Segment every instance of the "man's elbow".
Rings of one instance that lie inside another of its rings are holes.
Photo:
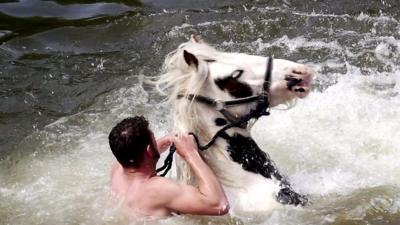
[[[229,203],[226,198],[224,198],[219,201],[214,203],[211,207],[212,209],[213,207],[213,215],[224,215],[228,213],[230,209],[230,207]]]
[[[220,206],[219,214],[217,215],[225,215],[229,213],[230,207],[229,203],[230,202],[226,201],[224,203],[220,205]]]

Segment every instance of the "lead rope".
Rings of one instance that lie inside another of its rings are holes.
[[[192,132],[188,133],[193,136],[195,140],[199,150],[203,151],[206,150],[214,144],[217,138],[222,136],[228,128],[236,127],[243,124],[244,123],[240,121],[225,126],[219,130],[207,144],[203,146],[201,145],[197,136]],[[165,158],[163,166],[157,169],[156,172],[158,173],[162,172],[162,173],[158,175],[164,177],[169,171],[172,167],[173,160],[173,156],[176,150],[176,149],[175,145],[171,145],[169,152],[166,158]]]
[[[213,145],[218,137],[221,137],[223,133],[224,134],[226,130],[235,126],[236,126],[236,123],[232,123],[223,127],[223,128],[219,130],[207,144],[203,146],[201,145],[197,136],[192,131],[188,134],[193,135],[199,150],[203,151],[207,149]],[[157,169],[156,172],[158,173],[162,172],[162,173],[158,175],[164,177],[169,171],[172,167],[173,160],[173,156],[176,150],[176,149],[175,145],[171,145],[169,152],[166,158],[165,158],[163,166]]]
[[[254,118],[254,119],[258,120],[257,119],[262,116],[266,116],[270,115],[269,108],[269,104],[268,97],[270,86],[271,81],[272,63],[272,57],[268,57],[268,62],[263,89],[263,93],[259,96],[258,103],[255,109],[250,111],[251,112],[242,117],[234,122],[230,124],[226,125],[218,131],[206,145],[201,145],[197,136],[192,131],[188,134],[193,135],[199,150],[203,151],[206,150],[213,145],[218,138],[225,134],[225,131],[233,127],[242,127],[247,124],[247,122]],[[163,166],[155,170],[158,173],[163,172],[158,175],[164,177],[169,171],[172,167],[173,160],[173,156],[176,150],[175,144],[170,146],[169,152],[164,162]]]
[[[173,154],[175,153],[176,149],[175,145],[173,143],[169,149],[169,152],[167,156],[164,161],[164,165],[156,170],[157,173],[164,171],[163,173],[158,176],[160,176],[164,177],[168,172],[171,169],[173,160]]]

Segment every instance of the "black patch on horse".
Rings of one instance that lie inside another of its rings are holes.
[[[239,74],[239,76],[233,76],[235,77],[230,76],[225,78],[215,80],[216,85],[222,90],[227,90],[232,97],[241,98],[250,96],[254,93],[253,92],[250,86],[245,83],[241,82],[237,80],[239,78],[241,74]]]
[[[250,137],[246,137],[236,133],[231,137],[225,133],[222,137],[228,142],[227,150],[232,160],[240,164],[244,170],[258,174],[262,175],[266,178],[270,179],[273,177],[281,182],[281,189],[276,197],[279,202],[283,204],[304,205],[307,203],[307,198],[295,192],[291,189],[290,185],[286,179],[280,174],[274,163],[265,152],[260,149],[254,140]]]

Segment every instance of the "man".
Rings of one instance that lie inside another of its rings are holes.
[[[149,216],[166,216],[178,213],[204,215],[221,215],[226,214],[229,210],[229,205],[226,197],[221,185],[211,170],[199,155],[197,147],[192,136],[186,134],[177,136],[167,136],[156,141],[153,132],[149,129],[147,120],[141,116],[125,119],[116,125],[112,130],[109,136],[109,141],[111,149],[118,162],[114,163],[112,170],[111,181],[111,188],[114,193],[122,197],[128,208],[133,213]],[[165,150],[171,143],[175,144],[176,152],[189,164],[195,175],[198,184],[198,188],[189,185],[179,184],[169,179],[157,176],[155,171],[157,162],[161,152]]]

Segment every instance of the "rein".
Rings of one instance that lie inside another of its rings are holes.
[[[220,100],[215,100],[208,97],[190,94],[188,95],[178,95],[177,98],[186,98],[191,101],[196,101],[213,107],[228,119],[231,123],[226,125],[216,132],[216,133],[207,144],[201,145],[197,136],[192,132],[188,133],[194,137],[199,150],[203,151],[206,150],[212,146],[218,138],[224,135],[226,130],[235,127],[244,127],[252,119],[256,120],[262,116],[266,116],[270,115],[269,108],[270,104],[269,99],[269,94],[271,82],[272,68],[272,57],[269,57],[268,59],[263,86],[263,90],[261,94],[237,99],[233,100],[224,101]],[[255,109],[251,109],[249,113],[243,116],[238,118],[227,111],[227,108],[233,106],[253,102],[257,102]],[[172,145],[162,167],[159,168],[155,171],[158,173],[162,172],[159,176],[165,176],[172,167],[173,157],[174,152],[175,153],[176,149],[175,145]]]

